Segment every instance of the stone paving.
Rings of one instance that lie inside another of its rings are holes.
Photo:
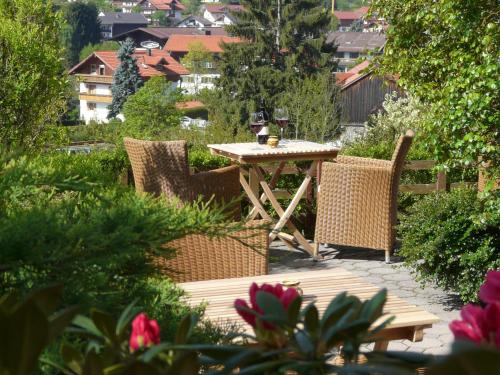
[[[325,260],[315,261],[308,255],[301,251],[291,251],[279,241],[275,241],[271,246],[271,268],[270,273],[282,273],[341,267],[375,285],[386,288],[394,294],[438,316],[442,320],[424,331],[424,339],[420,342],[412,342],[408,340],[392,341],[389,345],[389,350],[397,350],[419,352],[430,354],[448,354],[453,337],[448,327],[449,322],[459,317],[459,311],[461,307],[460,301],[456,295],[450,294],[437,287],[427,286],[423,288],[414,279],[407,268],[403,266],[400,258],[393,256],[389,265],[384,262],[384,252],[371,250],[357,249],[340,249],[321,246],[320,251]]]

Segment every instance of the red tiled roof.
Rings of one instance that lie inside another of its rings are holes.
[[[194,101],[177,102],[175,105],[177,109],[184,110],[186,110],[198,108],[204,108],[205,106],[203,102],[194,100]]]
[[[243,6],[238,4],[205,4],[204,6],[206,10],[207,10],[211,13],[224,13],[228,11],[232,11],[236,12],[245,10]]]
[[[155,76],[161,76],[174,77],[180,75],[186,75],[190,72],[165,51],[161,50],[151,50],[151,56],[149,56],[146,50],[136,49],[134,56],[142,78],[149,78]],[[97,51],[84,60],[69,71],[70,74],[78,72],[78,68],[84,64],[87,60],[93,56],[95,56],[99,59],[112,70],[115,71],[120,63],[119,59],[117,55],[117,51]]]
[[[218,35],[171,35],[164,47],[164,51],[175,52],[189,52],[189,45],[194,42],[201,42],[208,51],[212,53],[220,53],[223,51],[221,45],[223,43],[237,43],[241,42],[241,39],[237,37],[233,37]]]
[[[336,82],[344,88],[362,76],[369,72],[367,69],[370,65],[370,60],[366,60],[351,69],[346,72],[335,73]]]
[[[159,10],[171,10],[172,8],[172,3],[174,3],[175,9],[181,10],[185,10],[185,6],[178,1],[176,0],[148,0],[149,3]]]
[[[361,18],[365,15],[366,15],[369,9],[369,7],[361,7],[361,8],[351,11],[334,11],[334,14],[337,19],[342,20],[356,20]]]

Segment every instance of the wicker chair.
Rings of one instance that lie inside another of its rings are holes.
[[[347,246],[384,250],[386,262],[390,262],[390,253],[393,247],[395,239],[395,227],[397,216],[397,199],[398,187],[405,158],[411,145],[414,133],[408,130],[405,135],[400,137],[391,160],[382,160],[345,156],[338,156],[335,163],[323,163],[321,175],[321,189],[319,193],[315,235],[315,256],[320,243],[328,243]]]
[[[236,165],[191,175],[189,171],[187,145],[185,141],[148,141],[124,138],[124,144],[130,160],[134,177],[135,187],[138,192],[145,192],[157,195],[163,194],[168,197],[176,197],[185,202],[191,202],[201,195],[206,202],[213,197],[216,203],[228,203],[240,196],[239,169]],[[240,209],[239,205],[234,208],[234,217],[239,219]]]
[[[210,238],[202,234],[192,234],[168,243],[164,247],[177,250],[174,258],[155,257],[153,261],[160,271],[176,282],[183,282],[252,276],[264,275],[268,273],[269,248],[268,231],[263,227],[264,221],[255,221],[247,224],[248,228],[234,234],[242,239],[242,243],[233,238],[223,237]]]

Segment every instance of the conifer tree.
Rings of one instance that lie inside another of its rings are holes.
[[[220,90],[218,95],[224,96],[223,100],[239,101],[241,105],[240,112],[249,112],[262,98],[269,114],[281,95],[297,81],[325,71],[332,71],[335,65],[332,60],[335,50],[334,46],[326,43],[326,38],[330,27],[331,17],[322,0],[275,0],[271,1],[251,0],[244,0],[240,3],[245,7],[245,11],[237,13],[238,23],[227,27],[230,34],[242,38],[245,42],[224,45],[224,50],[219,63],[221,74],[218,84]]]
[[[116,117],[120,112],[124,104],[128,97],[136,92],[143,84],[142,78],[140,76],[136,60],[133,56],[134,50],[134,43],[131,38],[127,38],[118,51],[118,55],[120,63],[114,74],[111,89],[113,99],[109,109],[108,118]]]

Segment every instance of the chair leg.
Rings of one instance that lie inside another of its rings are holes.
[[[390,257],[390,252],[391,254],[390,250],[385,250],[385,263],[389,264],[391,262]]]

